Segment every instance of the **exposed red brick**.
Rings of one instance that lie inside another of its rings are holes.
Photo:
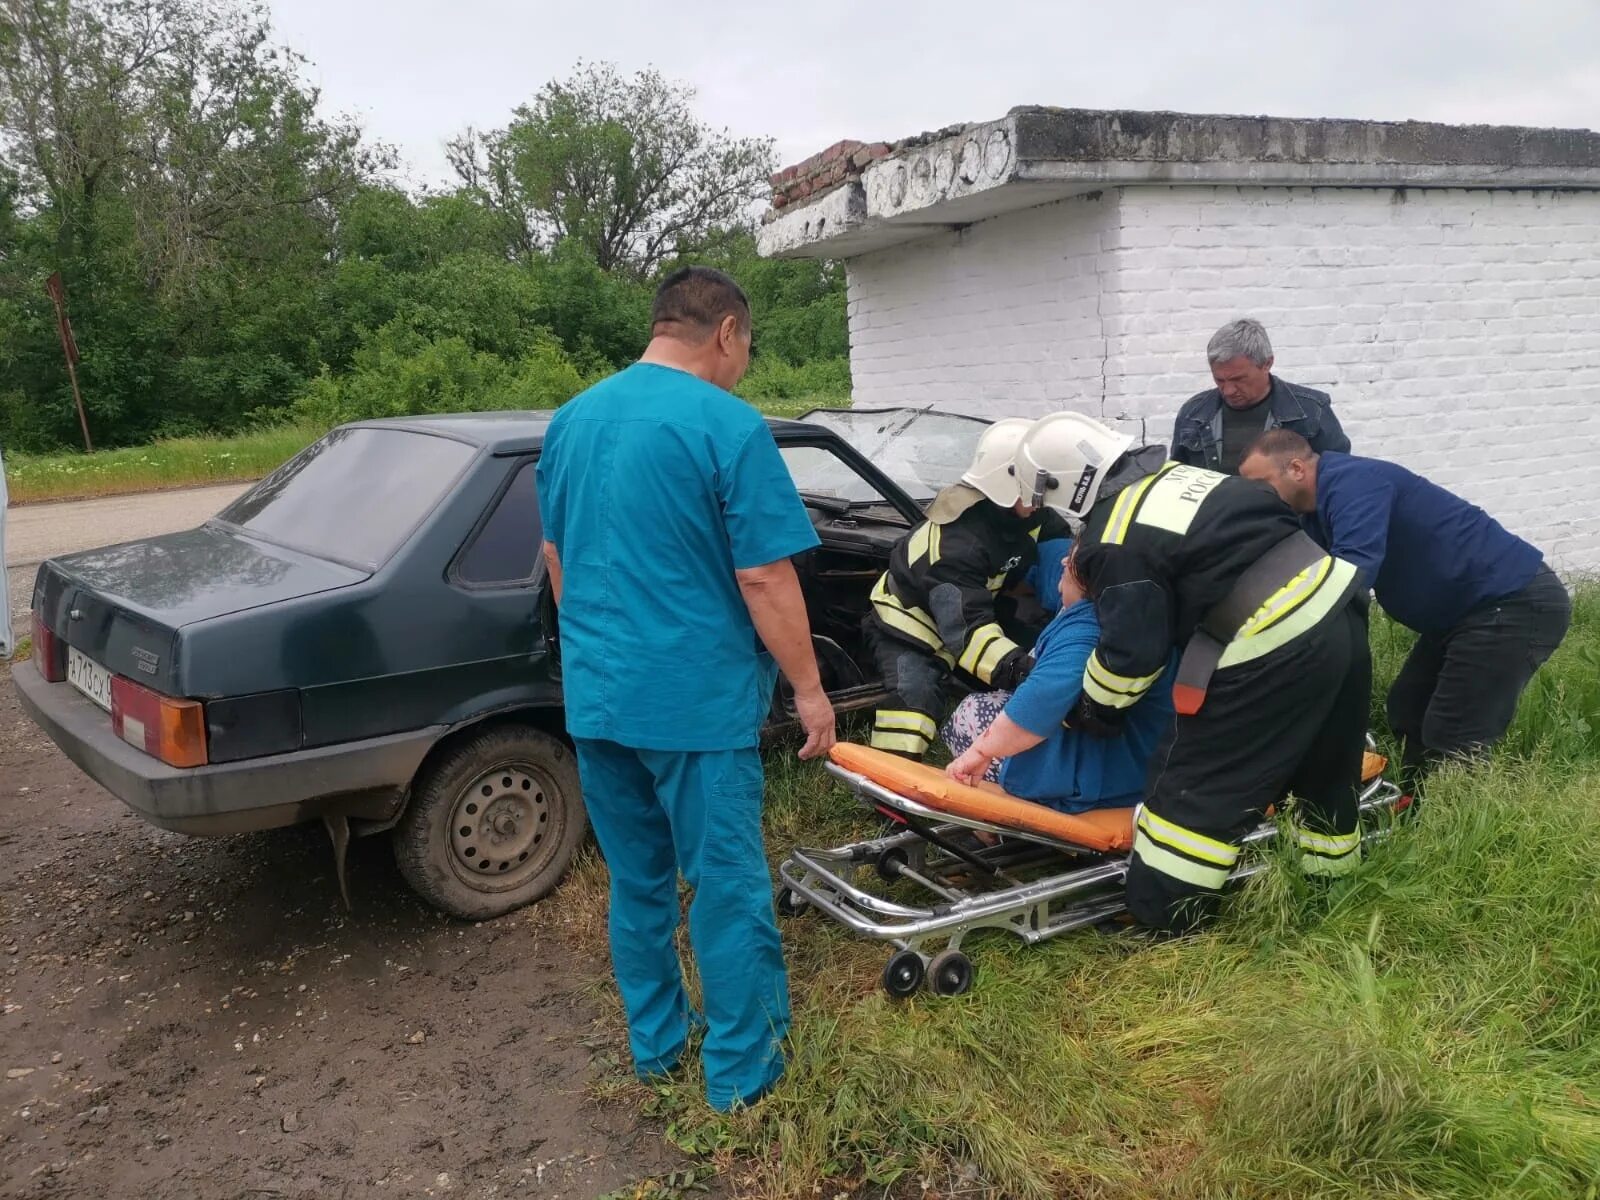
[[[890,152],[889,145],[880,142],[862,147],[854,152],[851,159],[853,166],[858,169],[863,169],[872,162],[887,156]]]
[[[775,192],[772,197],[770,206],[774,209],[783,209],[788,203],[788,199],[787,195],[781,192]]]

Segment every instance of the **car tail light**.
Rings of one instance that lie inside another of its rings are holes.
[[[113,676],[111,686],[113,731],[125,741],[174,767],[197,767],[208,763],[204,709],[202,703],[163,696],[120,676]]]
[[[32,616],[32,655],[43,678],[48,682],[63,682],[66,678],[66,662],[65,643],[44,622],[39,612],[33,611]]]

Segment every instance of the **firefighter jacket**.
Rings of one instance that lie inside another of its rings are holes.
[[[929,510],[930,516],[891,550],[889,568],[877,581],[871,593],[873,617],[883,630],[902,640],[925,648],[949,667],[956,667],[988,686],[993,684],[995,670],[1012,655],[1028,653],[1004,633],[996,613],[996,595],[1021,581],[1038,559],[1037,541],[1070,536],[1063,519],[1047,508],[1021,519],[963,484],[942,491]]]
[[[1243,573],[1270,550],[1300,531],[1298,518],[1265,484],[1167,460],[1159,447],[1146,447],[1108,480],[1080,535],[1076,566],[1100,618],[1101,636],[1087,663],[1083,683],[1087,714],[1115,722],[1116,712],[1135,704],[1163,673],[1174,649],[1183,650],[1202,622],[1231,591]],[[1216,666],[1225,668],[1253,660],[1307,632],[1340,608],[1355,588],[1354,566],[1326,554],[1276,587],[1228,641]]]

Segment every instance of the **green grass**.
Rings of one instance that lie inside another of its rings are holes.
[[[326,431],[317,426],[286,425],[230,437],[191,437],[165,440],[138,447],[101,451],[91,454],[9,455],[4,459],[7,486],[12,504],[90,498],[262,478]],[[848,399],[820,396],[801,399],[760,402],[755,406],[772,416],[793,417],[815,407],[848,407]]]
[[[4,466],[12,503],[87,498],[261,478],[317,438],[322,431],[313,427],[283,426],[231,437],[188,437],[155,442],[145,446],[102,451],[93,454],[71,453],[37,456],[7,455]]]
[[[792,1072],[756,1111],[722,1118],[703,1106],[700,1076],[646,1090],[618,1063],[598,1092],[665,1120],[670,1138],[714,1164],[737,1193],[767,1196],[1266,1197],[1596,1197],[1600,1191],[1600,587],[1581,590],[1572,634],[1526,694],[1516,725],[1492,763],[1440,774],[1419,817],[1372,850],[1356,875],[1314,894],[1286,859],[1235,895],[1214,929],[1170,944],[1078,932],[1031,949],[998,932],[968,939],[979,980],[964,998],[888,1001],[877,980],[888,953],[811,914],[783,923],[795,1014]],[[783,753],[769,756],[768,848],[775,858],[797,842],[829,844],[871,828],[826,774]],[[535,922],[555,918],[603,948],[604,868],[591,857]],[[1381,620],[1373,631],[1380,685],[1392,678],[1410,638]],[[615,1035],[622,1022],[609,982],[595,983]]]

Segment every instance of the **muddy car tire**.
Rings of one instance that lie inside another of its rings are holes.
[[[399,870],[412,888],[433,906],[456,917],[479,919],[499,916],[542,898],[563,878],[587,828],[574,751],[559,739],[527,725],[499,725],[469,736],[439,753],[418,775],[407,810],[392,836]]]

